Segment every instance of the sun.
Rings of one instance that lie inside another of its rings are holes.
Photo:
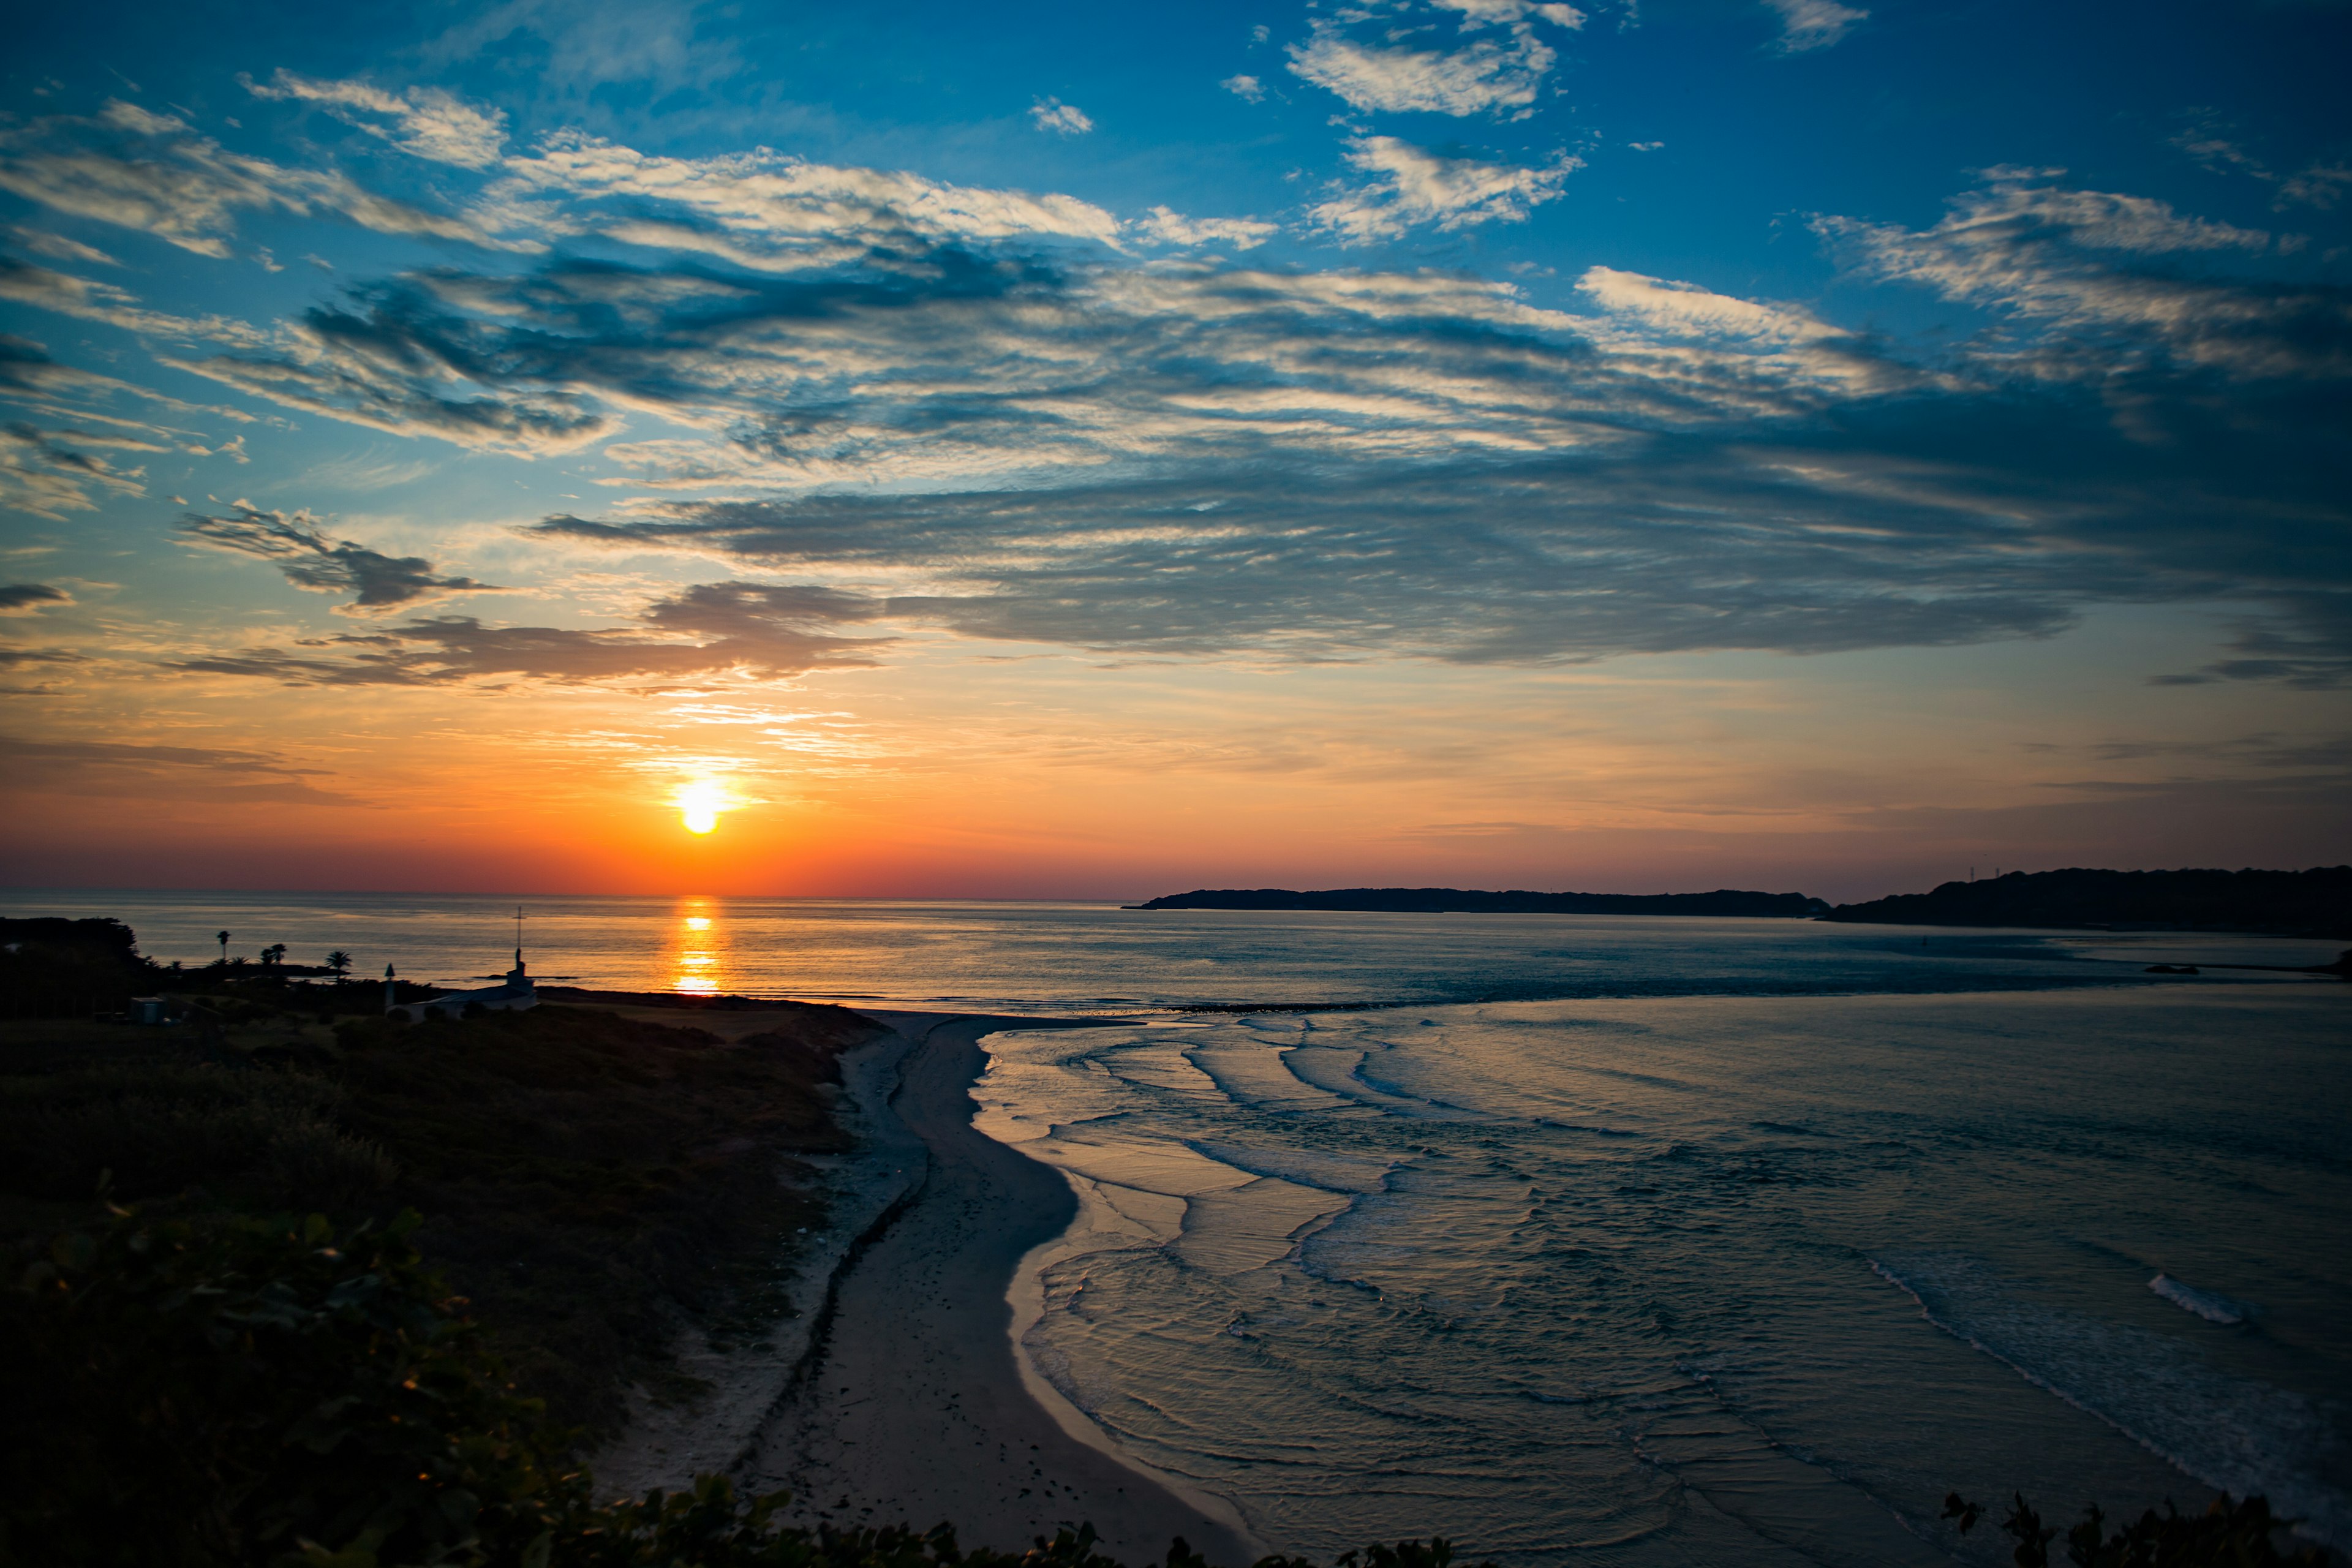
[[[735,804],[723,786],[714,781],[702,779],[682,784],[672,798],[681,814],[681,822],[687,831],[697,836],[707,835],[716,830],[721,814]]]

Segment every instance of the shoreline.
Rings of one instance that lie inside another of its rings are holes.
[[[1215,1563],[1239,1568],[1263,1554],[1232,1508],[1128,1457],[1034,1372],[1019,1348],[1020,1300],[1032,1258],[1062,1243],[1081,1205],[1063,1173],[978,1131],[971,1090],[987,1064],[980,1038],[1004,1029],[1089,1026],[1077,1020],[878,1010],[864,1013],[907,1041],[885,1114],[922,1145],[926,1163],[887,1226],[878,1226],[835,1278],[834,1305],[814,1352],[747,1446],[737,1476],[753,1490],[789,1489],[788,1517],[803,1525],[955,1525],[961,1544],[1020,1552],[1035,1538],[1091,1522],[1103,1552],[1133,1563],[1161,1559],[1176,1535]]]
[[[698,1474],[735,1472],[741,1466],[771,1413],[788,1396],[800,1370],[820,1348],[824,1320],[840,1276],[855,1261],[859,1241],[909,1194],[923,1172],[922,1146],[888,1112],[887,1101],[911,1042],[887,1027],[842,1056],[843,1081],[832,1114],[857,1141],[846,1154],[801,1156],[824,1174],[828,1204],[826,1226],[805,1238],[798,1271],[785,1290],[789,1312],[753,1343],[715,1347],[701,1324],[685,1326],[674,1358],[679,1371],[708,1386],[684,1401],[657,1402],[640,1386],[627,1389],[628,1415],[625,1428],[586,1459],[600,1496],[641,1497],[652,1488],[673,1493],[690,1489]],[[773,1015],[746,1011],[695,1016],[694,1024],[735,1037],[764,1027]],[[626,1008],[626,1013],[666,1025],[678,1021],[657,1008]]]

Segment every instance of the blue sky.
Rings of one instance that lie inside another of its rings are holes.
[[[55,878],[98,877],[91,801],[173,802],[137,847],[187,879],[548,881],[562,858],[506,816],[552,791],[614,842],[608,881],[719,877],[613,825],[691,784],[739,801],[740,885],[802,890],[1158,891],[1158,879],[1759,880],[1864,892],[1987,860],[2342,859],[2352,638],[2345,396],[2352,376],[2352,129],[2340,101],[2352,10],[2334,5],[2064,8],[1754,0],[1578,6],[1506,0],[1143,10],[512,4],[484,7],[82,7],[18,20],[0,91],[0,392],[8,395],[0,597],[29,826]],[[407,737],[522,721],[539,736],[503,773],[423,765]],[[429,817],[455,858],[431,872],[347,847]],[[188,834],[236,845],[188,860]]]

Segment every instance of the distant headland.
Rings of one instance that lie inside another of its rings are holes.
[[[2295,871],[2195,869],[2137,871],[2073,868],[1944,883],[1931,891],[1835,906],[1805,894],[1724,889],[1702,893],[1643,895],[1419,888],[1360,888],[1302,891],[1284,888],[1196,889],[1124,907],[1140,910],[1209,910],[1520,913],[1784,918],[1879,924],[2235,932],[2352,940],[2352,865]]]
[[[1202,889],[1156,898],[1129,909],[1405,912],[1470,912],[1808,918],[1825,916],[1832,908],[1826,901],[1801,894],[1722,889],[1707,893],[1646,895],[1466,890],[1456,889],[1360,888],[1314,891],[1278,889]]]
[[[2239,932],[2336,939],[2352,938],[2352,865],[2294,871],[2196,869],[2138,871],[2073,868],[2032,873],[2013,872],[1989,879],[1946,882],[1927,893],[1900,895],[1834,908],[1820,918],[1843,922],[1991,927],[2019,927]]]

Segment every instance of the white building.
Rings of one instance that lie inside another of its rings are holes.
[[[435,1015],[452,1018],[462,1016],[470,1006],[478,1005],[486,1010],[523,1010],[538,1005],[534,984],[527,973],[520,946],[515,950],[515,964],[498,986],[453,993],[428,1000],[404,1004],[396,1003],[394,979],[389,965],[386,973],[386,1015],[419,1023]]]

